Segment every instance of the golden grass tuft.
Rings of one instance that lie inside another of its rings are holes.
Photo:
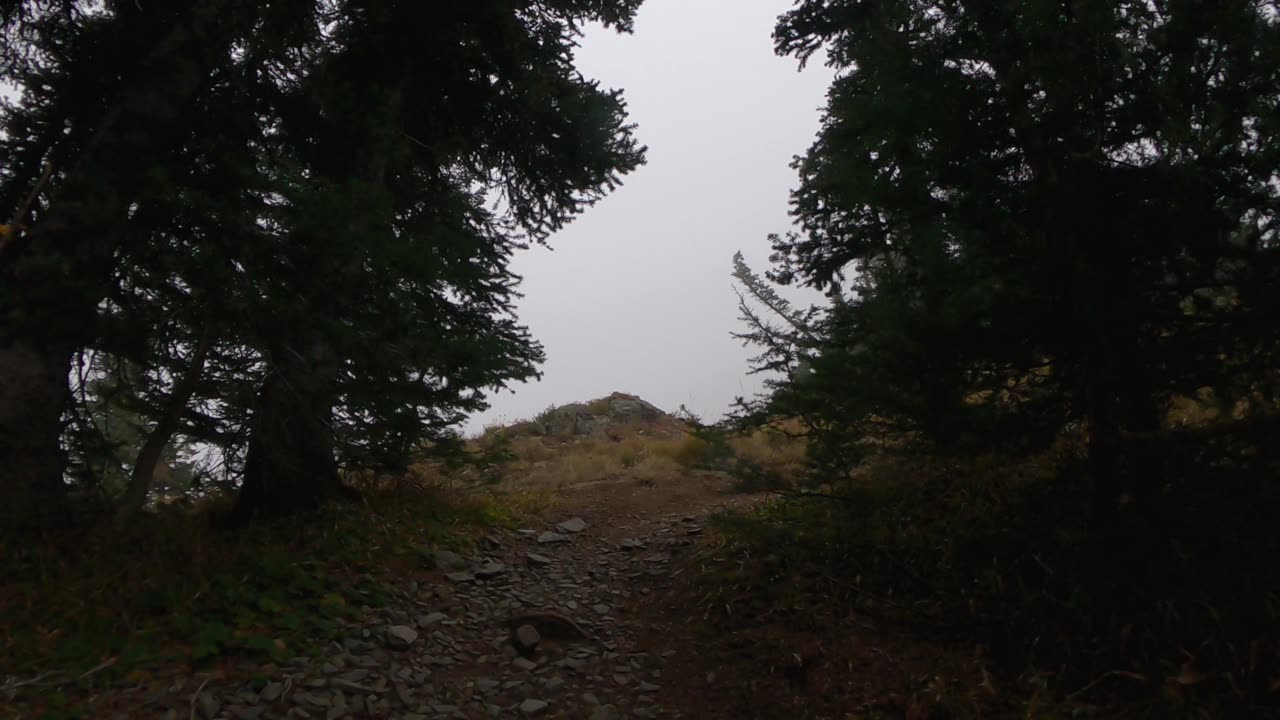
[[[682,433],[650,432],[640,428],[617,428],[605,437],[556,438],[523,436],[510,439],[508,449],[513,459],[502,466],[498,493],[505,488],[522,491],[532,488],[547,488],[558,490],[624,476],[642,481],[687,472],[679,459],[681,447],[693,439]]]

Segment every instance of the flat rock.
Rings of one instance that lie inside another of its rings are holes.
[[[201,693],[196,699],[195,706],[201,716],[207,720],[213,720],[218,714],[221,707],[221,704],[212,693]]]
[[[411,646],[419,637],[418,632],[414,629],[406,625],[395,625],[387,628],[385,632],[388,645],[396,649],[405,649]]]
[[[567,542],[569,538],[565,535],[549,531],[541,533],[537,538],[537,542],[540,544],[549,544]]]
[[[432,612],[418,618],[417,623],[420,628],[425,628],[439,623],[447,618],[446,614],[439,612]]]
[[[522,625],[532,625],[543,638],[562,641],[575,641],[588,639],[589,635],[575,620],[557,612],[547,611],[522,613],[510,617],[504,622],[512,631]]]
[[[433,566],[438,569],[448,571],[461,571],[469,569],[469,562],[456,553],[448,550],[437,550],[432,552],[430,556]]]
[[[268,704],[273,703],[279,699],[283,695],[285,688],[284,684],[279,682],[269,682],[263,688],[259,696],[260,701]]]
[[[539,565],[543,566],[552,564],[553,560],[547,556],[535,553],[528,553],[526,556],[531,565]]]
[[[622,720],[622,714],[614,705],[598,705],[589,716],[589,720]]]
[[[489,580],[500,576],[506,573],[506,567],[501,563],[488,563],[475,571],[475,577],[479,579]]]
[[[520,704],[519,708],[521,712],[527,715],[533,715],[542,713],[549,707],[549,703],[541,700],[533,699],[528,699]]]
[[[568,533],[579,533],[586,529],[588,525],[584,519],[575,517],[560,523],[556,526],[558,530]]]
[[[446,576],[451,582],[458,583],[462,583],[475,582],[476,576],[471,573],[463,571],[464,572],[449,572]]]

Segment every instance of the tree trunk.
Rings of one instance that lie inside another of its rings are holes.
[[[160,39],[133,81],[118,96],[72,165],[60,179],[49,208],[27,233],[9,240],[0,251],[0,452],[0,527],[14,528],[42,524],[60,514],[65,458],[59,446],[72,354],[92,341],[98,303],[109,293],[114,257],[125,235],[121,230],[137,191],[150,172],[182,138],[182,119],[210,76],[211,70],[224,63],[232,40],[255,14],[253,5],[232,0],[208,0],[199,4]]]
[[[1154,397],[1149,371],[1137,346],[1136,327],[1127,329],[1123,340],[1103,341],[1095,350],[1086,369],[1090,432],[1087,463],[1093,486],[1092,525],[1114,542],[1130,542],[1159,526],[1158,494],[1165,479],[1165,462],[1158,448],[1149,443],[1133,443],[1130,436],[1154,434],[1160,427],[1160,413]]]
[[[175,385],[164,412],[142,446],[136,459],[127,490],[117,513],[117,521],[123,523],[131,519],[144,506],[153,481],[157,464],[170,441],[203,373],[206,356],[214,341],[212,326],[207,326],[203,332],[198,346],[194,349],[189,366]]]
[[[312,341],[299,352],[292,347],[280,347],[271,353],[271,367],[260,391],[251,426],[243,483],[230,519],[233,526],[242,526],[258,519],[276,517],[316,507],[339,493],[342,488],[335,455],[335,440],[331,422],[338,362],[334,348],[322,341]]]
[[[66,457],[60,448],[61,412],[68,396],[67,377],[71,351],[65,349],[65,355],[27,343],[15,343],[0,350],[0,530],[17,530],[61,524],[66,517],[65,486],[62,475]],[[61,362],[48,362],[52,352]]]

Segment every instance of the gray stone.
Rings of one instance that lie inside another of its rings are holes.
[[[313,708],[327,708],[332,704],[329,698],[321,694],[309,692],[299,692],[292,696],[295,703]]]
[[[586,529],[589,525],[581,518],[576,517],[559,523],[556,527],[559,531],[567,533],[579,533]]]
[[[528,553],[526,556],[531,565],[541,565],[543,566],[552,564],[553,560],[549,557],[535,553]]]
[[[518,657],[512,661],[512,666],[524,671],[531,671],[537,667],[537,663],[523,657]]]
[[[518,627],[514,632],[512,638],[513,644],[517,650],[525,654],[532,653],[541,641],[541,636],[535,627],[529,624],[525,624]]]
[[[613,705],[601,705],[596,707],[589,717],[589,720],[622,720],[622,713]]]
[[[587,639],[589,635],[579,624],[572,619],[559,613],[546,611],[516,614],[504,621],[508,628],[513,629],[525,624],[532,625],[544,639],[566,641],[579,641]]]
[[[259,697],[260,701],[270,704],[278,700],[284,694],[285,686],[279,682],[269,682],[262,690]]]
[[[537,541],[540,544],[547,544],[567,542],[569,538],[564,535],[550,531],[546,531],[538,536]]]
[[[446,575],[447,579],[455,583],[467,583],[472,582],[477,578],[472,573],[463,571],[458,572],[451,572]]]
[[[500,563],[489,563],[480,568],[475,571],[475,577],[486,580],[498,577],[506,573],[506,566]]]
[[[418,632],[409,626],[403,625],[395,625],[387,628],[385,632],[388,644],[393,648],[398,649],[406,649],[412,645],[419,637]]]
[[[447,619],[447,615],[439,612],[433,612],[418,618],[417,623],[420,628],[426,628]]]
[[[213,693],[203,692],[196,698],[196,708],[201,716],[207,720],[213,720],[218,714],[221,708],[221,704],[217,698]]]
[[[435,550],[430,556],[433,566],[438,569],[448,571],[461,571],[469,568],[469,563],[465,559],[455,552],[447,550]]]
[[[535,715],[543,712],[549,707],[549,703],[541,700],[533,699],[528,699],[521,703],[519,707],[520,711],[527,715]]]

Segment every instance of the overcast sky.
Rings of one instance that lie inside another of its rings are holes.
[[[746,377],[749,352],[728,334],[739,327],[730,273],[732,254],[740,248],[754,268],[764,270],[769,252],[768,234],[789,229],[788,198],[796,178],[788,163],[813,141],[831,72],[816,62],[800,73],[795,60],[773,54],[771,33],[776,17],[791,6],[790,0],[645,0],[631,36],[593,28],[578,51],[578,68],[605,86],[623,89],[640,139],[649,148],[647,165],[625,179],[622,187],[552,238],[553,251],[537,247],[518,255],[513,268],[525,278],[518,315],[547,349],[543,380],[492,396],[492,410],[472,418],[467,430],[533,416],[549,405],[596,398],[617,391],[634,393],[670,412],[682,404],[709,420],[721,416],[736,396],[755,392],[759,380]]]

